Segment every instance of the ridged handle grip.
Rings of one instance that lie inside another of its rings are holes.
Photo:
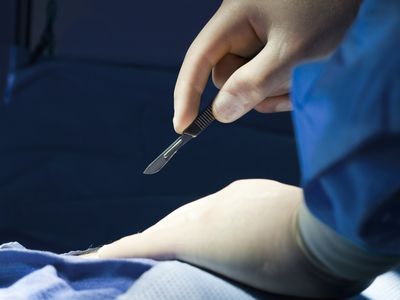
[[[185,134],[189,135],[193,137],[196,137],[205,129],[215,120],[215,118],[212,112],[212,105],[209,105],[192,123],[192,124],[187,127],[184,131],[183,134]]]

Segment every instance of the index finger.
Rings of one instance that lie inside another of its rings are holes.
[[[229,41],[227,37],[227,25],[225,20],[217,12],[210,20],[192,43],[185,57],[178,76],[174,93],[174,127],[176,132],[180,133],[194,120],[198,113],[202,94],[209,77],[212,69],[224,55],[228,53],[230,48]]]

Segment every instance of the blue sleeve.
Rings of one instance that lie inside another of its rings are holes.
[[[314,215],[342,236],[368,251],[390,255],[400,255],[400,78],[400,0],[364,0],[358,16],[338,49],[327,59],[302,65],[296,68],[293,75],[292,94],[294,109],[294,117],[303,177],[303,185],[307,206]]]

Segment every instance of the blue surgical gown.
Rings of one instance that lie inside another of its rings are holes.
[[[323,60],[312,62],[299,66],[294,70],[292,86],[293,112],[302,171],[302,180],[307,206],[315,216],[345,238],[373,253],[388,255],[400,255],[400,52],[400,0],[365,0],[361,6],[359,14],[340,45],[331,56]]]

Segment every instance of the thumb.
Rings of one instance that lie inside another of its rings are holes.
[[[288,57],[281,55],[279,47],[275,47],[270,43],[256,56],[251,60],[233,73],[220,90],[213,103],[213,112],[216,119],[222,122],[227,123],[235,121],[254,108],[269,97],[286,94],[289,88],[290,68]]]

